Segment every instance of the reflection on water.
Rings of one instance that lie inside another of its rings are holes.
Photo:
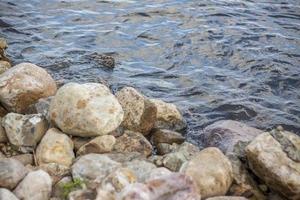
[[[190,1],[186,0],[161,0],[151,1],[113,0],[3,0],[0,3],[0,36],[7,38],[9,45],[8,53],[15,63],[30,61],[47,69],[61,83],[72,81],[84,82],[91,81],[106,81],[115,90],[125,85],[134,86],[150,97],[158,97],[178,105],[189,122],[188,137],[197,143],[202,129],[206,125],[221,119],[235,119],[256,127],[267,129],[279,124],[300,134],[300,2],[296,0],[237,1],[217,0]],[[114,57],[117,62],[114,71],[105,69],[92,59],[94,53],[105,53]]]

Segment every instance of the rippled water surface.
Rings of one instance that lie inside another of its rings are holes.
[[[181,108],[189,124],[187,136],[196,143],[203,127],[217,120],[224,119],[235,119],[263,129],[268,129],[280,124],[287,129],[300,133],[300,0],[268,0],[270,1],[214,0],[189,1],[181,0],[122,0],[116,1],[86,0],[0,0],[0,36],[5,37],[9,43],[8,54],[15,64],[26,61],[35,63],[47,69],[59,83],[74,81],[80,82],[97,81],[106,82],[115,90],[126,85],[136,87],[149,97],[157,97],[176,104]],[[115,70],[106,69],[92,58],[95,53],[112,55],[116,60]]]

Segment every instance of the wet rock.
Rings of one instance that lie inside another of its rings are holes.
[[[47,200],[50,198],[52,187],[52,181],[50,177],[47,173],[42,170],[36,170],[38,171],[29,172],[25,178],[21,181],[14,191],[14,194],[19,198],[23,200]]]
[[[209,198],[206,200],[247,200],[247,198],[243,197],[229,196],[218,196],[220,197],[215,197]]]
[[[154,130],[151,137],[151,141],[156,145],[160,143],[161,143],[174,144],[172,143],[180,144],[184,142],[185,140],[185,139],[180,133],[173,131],[172,131],[165,129],[157,129],[155,130]]]
[[[102,54],[100,54],[96,52],[95,53],[91,53],[93,54],[87,56],[88,59],[93,61],[100,65],[104,65],[102,66],[109,68],[114,68],[115,66],[115,61],[113,57],[108,55]]]
[[[5,61],[0,61],[0,74],[1,74],[8,70],[11,66],[9,62]]]
[[[124,121],[122,122],[122,126],[126,129],[142,133],[142,134],[147,135],[153,127],[155,122],[157,109],[152,102],[151,102],[145,97],[132,87],[125,87],[118,92],[117,91],[116,96],[118,100],[122,106],[124,111]]]
[[[189,177],[179,173],[174,173],[169,175],[163,176],[159,178],[148,181],[144,184],[133,184],[128,186],[124,189],[120,195],[119,199],[126,200],[180,200],[184,199],[189,200],[200,200],[200,196],[197,192],[197,190],[193,182]]]
[[[112,192],[112,193],[116,192],[120,192],[123,188],[130,184],[135,183],[137,179],[134,172],[128,168],[119,168],[109,174],[102,182],[101,185],[101,189]]]
[[[94,200],[96,198],[96,194],[95,191],[87,189],[84,189],[80,190],[72,191],[68,196],[68,200]]]
[[[246,153],[251,170],[271,188],[276,191],[277,191],[289,199],[300,199],[300,160],[298,160],[300,153],[300,137],[290,132],[286,131],[275,130],[271,132],[266,132],[261,134],[254,139],[246,148]]]
[[[79,179],[84,181],[90,188],[94,188],[98,187],[104,178],[110,173],[121,166],[121,164],[112,160],[108,156],[100,154],[88,154],[79,158],[73,165],[71,169],[72,175],[74,179]]]
[[[4,38],[0,38],[0,61],[5,61],[10,62],[10,60],[6,57],[5,50],[6,48],[7,50],[8,46],[6,40]]]
[[[205,199],[209,197],[225,195],[231,185],[232,181],[232,167],[230,162],[226,156],[218,149],[214,147],[210,147],[201,151],[191,159],[188,163],[184,164],[180,170],[191,177],[195,182],[197,186],[199,194],[201,194],[201,197]]]
[[[78,84],[76,83],[68,83],[60,88],[51,102],[50,109],[50,119],[64,132],[76,136],[87,137],[105,135],[114,130],[120,125],[123,119],[123,110],[117,99],[111,93],[107,87],[101,84],[95,83]]]
[[[123,164],[123,166],[133,171],[136,177],[138,182],[144,182],[145,180],[149,175],[152,171],[152,170],[156,168],[156,166],[152,163],[145,160],[132,160],[134,161],[127,162]]]
[[[8,48],[8,46],[6,40],[4,38],[0,38],[0,49],[4,49]]]
[[[175,105],[170,103],[167,103],[161,100],[157,99],[151,99],[150,101],[154,104],[157,110],[156,120],[155,125],[154,127],[160,129],[165,129],[177,131],[180,131],[186,128],[186,122],[181,114]]]
[[[24,166],[29,165],[33,165],[34,163],[34,161],[33,154],[28,153],[26,154],[22,154],[14,156],[12,158],[21,162]]]
[[[203,131],[202,138],[205,147],[216,147],[220,149],[223,153],[227,155],[235,153],[240,150],[239,156],[244,156],[244,148],[238,148],[243,143],[247,143],[251,142],[254,138],[263,132],[261,130],[247,126],[247,125],[237,121],[229,120],[222,120],[214,123],[206,127]]]
[[[49,74],[43,69],[33,64],[29,63],[21,63],[9,69],[0,75],[0,102],[8,111],[20,113],[25,112],[28,106],[34,103],[39,99],[45,97],[51,96],[55,94],[57,89],[55,82]]]
[[[2,126],[2,122],[1,124],[2,119],[0,116],[0,143],[4,143],[8,141],[8,140],[5,130]]]
[[[84,145],[77,151],[76,155],[83,155],[91,153],[107,153],[112,151],[116,141],[115,137],[111,135],[102,135],[104,136],[99,136],[93,139],[89,142]]]
[[[0,200],[18,200],[18,199],[13,193],[8,190],[4,188],[0,188]]]
[[[3,188],[11,189],[15,188],[18,183],[23,179],[28,172],[28,170],[18,161],[14,159],[8,158],[6,159],[1,159],[0,162],[0,187],[5,187]]]
[[[114,146],[114,150],[117,152],[138,152],[146,156],[147,156],[151,155],[153,148],[152,150],[152,146],[148,140],[141,134],[137,132],[129,131],[125,131],[124,134],[116,139],[116,142]]]
[[[14,113],[9,113],[3,118],[2,122],[3,126],[5,129],[9,142],[19,148],[23,150],[20,150],[25,152],[31,152],[44,135],[48,128],[48,123],[45,118],[41,115],[39,114],[25,115]]]
[[[47,131],[45,135],[42,139],[36,150],[36,156],[38,164],[40,165],[42,164],[55,163],[69,167],[72,163],[75,158],[73,150],[73,144],[71,139],[66,135],[61,132],[58,129],[52,128]]]

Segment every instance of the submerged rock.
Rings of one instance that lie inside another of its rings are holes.
[[[87,143],[80,147],[81,148],[77,151],[76,155],[83,155],[91,153],[108,153],[112,151],[116,142],[116,140],[114,136],[110,135],[102,135],[104,136],[99,136],[93,139]]]
[[[116,142],[114,146],[114,150],[117,152],[138,152],[146,156],[147,156],[151,155],[153,148],[152,150],[152,146],[148,140],[141,134],[137,132],[129,131],[125,131],[124,134],[116,139]]]
[[[5,187],[3,188],[11,189],[15,188],[18,183],[23,179],[28,172],[28,171],[23,165],[23,164],[18,161],[14,159],[8,158],[3,158],[5,159],[0,159],[0,187]]]
[[[105,85],[94,83],[79,84],[75,83],[68,83],[60,88],[51,102],[50,109],[50,118],[62,131],[68,134],[76,136],[87,137],[105,135],[114,130],[120,125],[123,119],[123,111],[121,106],[118,101]]]
[[[41,98],[51,96],[55,94],[57,89],[55,81],[52,78],[45,70],[33,64],[29,63],[21,63],[9,69],[0,75],[0,101],[3,106],[9,111],[14,112],[21,113],[25,112],[28,106],[36,102]]]
[[[300,137],[288,131],[283,131],[277,130],[272,133],[266,132],[261,134],[254,139],[246,148],[246,153],[251,170],[271,188],[285,196],[286,198],[295,200],[300,198],[300,162],[299,158],[300,154]]]
[[[14,194],[19,198],[23,200],[47,200],[50,198],[52,187],[52,182],[51,178],[45,171],[41,170],[36,170],[38,171],[29,172],[25,178],[19,184],[14,191]]]
[[[52,128],[51,129],[50,128],[42,139],[36,150],[36,155],[37,161],[39,165],[51,163],[55,163],[66,166],[67,167],[71,166],[75,157],[73,150],[73,143],[71,139],[66,135],[61,132],[58,129]]]
[[[122,106],[124,111],[124,121],[122,122],[122,126],[126,129],[133,131],[139,132],[145,135],[147,135],[153,127],[155,122],[156,114],[157,110],[153,103],[151,102],[145,97],[132,87],[125,87],[118,92],[117,91],[116,96],[118,100]]]
[[[44,135],[46,132],[48,128],[48,123],[46,119],[41,115],[39,114],[25,115],[14,113],[9,113],[3,118],[2,123],[6,131],[7,136],[10,143],[21,149],[21,151],[26,151],[24,152],[32,151]]]
[[[170,103],[167,103],[161,100],[157,99],[151,99],[150,101],[154,104],[157,110],[155,125],[154,127],[160,129],[165,129],[177,131],[180,131],[186,128],[186,122],[181,114],[175,105]]]
[[[215,196],[225,195],[231,185],[232,181],[232,167],[230,162],[226,156],[218,149],[214,147],[210,147],[201,151],[196,155],[187,163],[183,167],[182,165],[181,171],[190,176],[195,182],[197,186],[198,191],[202,198],[214,197]]]

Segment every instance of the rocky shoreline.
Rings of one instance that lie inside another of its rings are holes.
[[[59,88],[51,76],[43,69],[31,63],[22,63],[12,67],[4,52],[7,47],[6,41],[0,38],[0,192],[0,200],[57,200],[61,199],[82,200],[196,200],[204,199],[213,200],[241,200],[245,199],[256,200],[270,199],[279,200],[287,199],[300,200],[300,137],[279,127],[269,132],[250,127],[238,121],[222,120],[208,126],[203,130],[202,139],[205,145],[202,149],[186,141],[182,134],[186,127],[186,122],[176,106],[158,99],[150,99],[132,87],[125,87],[113,94],[106,85],[98,83],[68,83]]]

